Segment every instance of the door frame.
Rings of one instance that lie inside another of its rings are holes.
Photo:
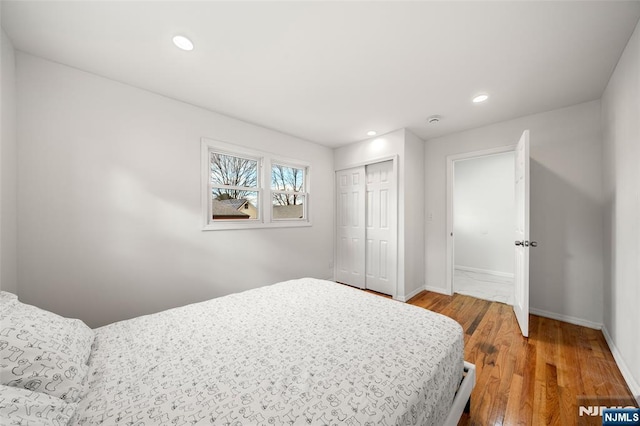
[[[334,180],[334,228],[333,232],[334,240],[333,280],[335,281],[337,275],[335,270],[338,266],[337,251],[337,238],[338,226],[336,218],[339,213],[335,190],[337,183],[336,178],[337,172],[363,166],[365,166],[388,161],[392,161],[392,176],[394,180],[393,184],[395,191],[396,205],[394,209],[395,213],[391,227],[395,232],[394,240],[396,248],[395,253],[396,258],[395,285],[394,292],[391,296],[395,300],[400,293],[398,288],[401,284],[399,279],[400,275],[400,268],[404,266],[404,259],[401,255],[401,249],[399,245],[400,240],[399,235],[400,213],[400,200],[398,162],[398,155],[391,155],[374,158],[364,161],[346,164],[339,168],[335,169],[333,174]]]
[[[454,180],[455,162],[462,160],[466,160],[510,152],[515,152],[517,145],[509,145],[499,147],[451,155],[447,156],[446,175],[446,266],[446,277],[445,290],[447,295],[453,295],[454,261],[454,256],[455,246],[453,233],[454,227],[454,204],[453,199],[454,189]]]

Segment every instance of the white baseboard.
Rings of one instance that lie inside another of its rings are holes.
[[[635,397],[638,404],[640,404],[640,385],[632,375],[630,370],[621,354],[610,335],[605,325],[602,326],[602,331],[606,341],[617,364],[626,382],[632,393]]]
[[[443,288],[439,287],[435,287],[424,285],[404,296],[398,296],[394,297],[394,299],[402,302],[406,302],[418,294],[423,291],[429,291],[437,293],[447,295],[451,295]]]
[[[402,302],[406,302],[421,292],[425,290],[425,286],[421,286],[406,295],[402,296],[398,295],[399,296],[394,297],[394,299]]]
[[[583,319],[561,314],[550,312],[535,308],[530,308],[529,311],[532,314],[556,320],[565,322],[576,325],[582,326],[593,329],[600,330],[602,329],[602,324]]]
[[[405,294],[406,302],[420,293],[425,290],[424,284],[423,286],[418,287],[418,288],[406,295]]]
[[[447,292],[447,291],[445,288],[426,285],[424,286],[424,290],[433,292],[437,293],[451,296],[451,294]]]
[[[480,273],[496,276],[512,278],[514,278],[514,273],[510,273],[483,269],[464,266],[458,265],[456,265],[455,268],[464,271]]]

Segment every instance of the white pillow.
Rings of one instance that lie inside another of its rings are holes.
[[[0,315],[2,315],[6,309],[8,309],[15,304],[18,300],[16,295],[15,294],[3,291],[0,291]]]
[[[44,393],[61,398],[68,402],[74,402],[79,399],[88,369],[87,363],[94,337],[94,332],[81,321],[76,319],[68,319],[33,306],[24,304],[14,299],[0,297],[0,380],[1,384]]]
[[[4,291],[0,291],[0,300],[17,300],[17,296],[15,294],[8,292]]]
[[[55,424],[63,425],[68,423],[77,408],[77,404],[69,404],[58,398],[39,392],[32,392],[24,389],[1,385],[0,390],[0,424],[7,425],[13,424],[20,425],[28,425],[32,426],[43,425],[49,426]]]

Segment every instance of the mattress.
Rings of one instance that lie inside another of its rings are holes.
[[[70,424],[82,425],[111,424],[145,425],[186,424],[254,425],[305,424],[387,425],[402,424],[441,425],[447,415],[463,372],[463,334],[459,323],[437,313],[370,294],[332,282],[306,278],[264,287],[121,322],[98,328],[90,357],[86,391]]]

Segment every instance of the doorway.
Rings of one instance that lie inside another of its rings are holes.
[[[528,337],[529,307],[529,249],[538,246],[537,241],[530,241],[530,190],[531,186],[530,165],[530,130],[524,130],[516,145],[496,148],[476,152],[451,155],[447,157],[447,203],[446,288],[448,294],[453,294],[454,257],[455,249],[454,218],[454,170],[456,161],[510,152],[514,152],[514,201],[515,213],[512,220],[507,221],[513,226],[513,242],[515,248],[514,283],[514,292],[513,309],[523,336]]]
[[[392,296],[396,296],[397,276],[397,190],[395,165],[392,159],[336,172],[336,281],[364,289],[368,289]]]
[[[459,159],[453,162],[453,189],[452,202],[453,224],[453,263],[452,288],[453,292],[512,305],[514,304],[514,276],[515,254],[513,247],[513,240],[515,209],[515,151],[510,151]]]

